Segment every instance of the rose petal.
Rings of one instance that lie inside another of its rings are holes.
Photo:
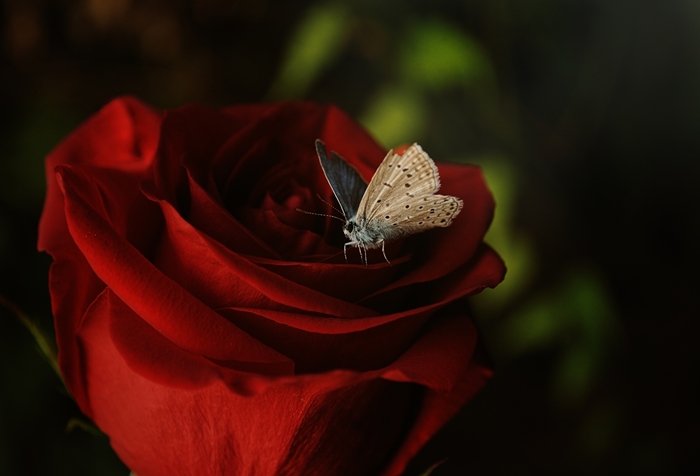
[[[57,165],[68,164],[88,164],[128,172],[136,176],[140,175],[152,161],[158,139],[160,115],[134,98],[124,97],[112,101],[77,129],[52,151],[46,160],[47,193],[39,227],[38,249],[53,253],[60,245],[70,241],[66,227],[61,194],[54,175],[54,169]]]
[[[401,265],[410,260],[411,255],[405,255],[397,259],[392,259],[391,264],[383,263],[376,265],[347,265],[331,263],[284,261],[255,258],[250,259],[260,266],[292,282],[298,283],[325,294],[351,303],[355,303],[391,282],[400,270]],[[396,306],[397,302],[393,300],[385,304]]]
[[[52,311],[55,323],[56,340],[58,347],[58,362],[64,382],[83,412],[89,417],[93,416],[90,402],[87,392],[87,384],[84,372],[84,359],[83,350],[75,333],[89,305],[104,288],[104,284],[94,273],[78,248],[74,244],[70,246],[63,246],[60,256],[56,257],[50,269],[49,278],[49,286],[51,291]]]
[[[322,333],[310,332],[285,325],[281,322],[296,320],[296,315],[292,313],[277,312],[264,309],[253,309],[229,308],[218,311],[249,334],[264,338],[269,345],[294,360],[297,374],[324,372],[336,369],[346,369],[360,371],[376,370],[390,364],[409,347],[431,315],[427,312],[416,314],[358,331],[341,333],[335,332]],[[336,319],[317,317],[318,321],[336,321]],[[325,330],[331,330],[329,326],[323,326]]]
[[[67,223],[72,236],[93,270],[124,302],[166,337],[190,352],[223,361],[238,362],[244,367],[249,362],[273,364],[270,368],[274,373],[289,371],[291,362],[238,329],[221,316],[217,314],[160,272],[114,230],[100,213],[88,204],[100,202],[97,188],[76,169],[60,167],[58,177],[65,199]]]
[[[84,164],[109,168],[135,180],[152,160],[158,138],[160,115],[134,98],[124,97],[112,101],[77,129],[52,151],[46,160],[47,194],[39,226],[38,249],[48,251],[54,259],[49,278],[56,334],[59,350],[58,360],[66,384],[79,405],[89,417],[92,413],[85,388],[85,380],[82,371],[82,352],[74,333],[89,305],[104,288],[104,284],[94,273],[71,238],[65,219],[63,197],[55,176],[54,167],[63,164]]]
[[[391,302],[394,294],[399,293],[404,296],[406,292],[413,298],[405,301],[400,309],[393,308],[395,315],[401,309],[415,309],[427,306],[437,306],[451,302],[459,298],[475,294],[487,287],[493,288],[503,280],[506,268],[504,263],[495,251],[486,244],[481,243],[470,260],[448,274],[428,282],[420,282],[395,288],[389,291],[382,290],[360,301],[363,304],[373,309],[381,309],[382,303]]]
[[[377,314],[370,310],[323,294],[317,291],[287,280],[262,268],[244,257],[225,248],[219,243],[200,233],[184,220],[168,202],[160,201],[168,231],[163,237],[164,241],[160,245],[161,255],[157,258],[160,267],[176,274],[170,276],[212,307],[217,308],[236,306],[265,308],[283,310],[294,309],[312,315],[346,317],[364,317]],[[169,262],[174,263],[172,267],[167,266]]]
[[[302,431],[266,424],[267,418],[277,418],[278,411],[287,412],[279,425],[299,425],[308,414],[295,405],[311,398],[305,389],[317,395],[345,386],[354,386],[379,376],[400,381],[417,381],[432,388],[422,400],[419,416],[384,476],[400,475],[407,462],[434,433],[451,418],[464,403],[485,384],[491,372],[469,357],[473,351],[476,335],[470,322],[461,315],[445,320],[394,363],[385,369],[361,374],[343,371],[291,379],[282,376],[257,389],[266,399],[257,400],[246,397],[242,400],[215,383],[203,385],[202,374],[207,374],[205,365],[198,373],[196,360],[192,369],[176,355],[175,362],[168,352],[182,352],[147,326],[111,326],[113,338],[115,328],[124,337],[114,340],[143,354],[146,359],[140,361],[144,366],[163,361],[159,371],[146,375],[147,380],[133,372],[143,370],[138,366],[125,370],[120,356],[132,354],[119,354],[104,336],[108,319],[100,319],[97,305],[79,333],[85,342],[92,401],[98,402],[96,422],[108,432],[118,453],[133,468],[147,475],[172,474],[189,474],[191,465],[197,465],[197,474],[218,474],[221,459],[237,468],[247,458],[260,453],[260,436],[269,439],[270,449],[265,452],[265,462],[259,460],[249,461],[259,471],[264,471],[268,460],[274,463],[268,470],[275,474],[275,466],[283,460],[279,452],[295,445],[287,446],[296,432],[307,445],[314,439]],[[187,374],[201,390],[193,392],[182,391],[182,385],[166,379],[175,374]],[[348,401],[337,394],[316,408],[331,416],[339,413],[336,403]],[[188,422],[192,416],[211,425],[209,434],[189,433],[200,426]],[[140,335],[145,332],[160,339],[165,348],[156,347],[149,353],[153,341]],[[314,420],[311,426],[323,435],[324,421]],[[112,319],[124,317],[119,310],[113,308],[108,311]],[[144,459],[140,457],[145,446],[153,458]],[[325,463],[315,462],[316,470],[329,470]],[[360,421],[376,422],[364,414]],[[364,430],[362,442],[373,432]],[[125,334],[126,330],[136,332],[129,339]],[[215,447],[218,457],[209,456]],[[270,425],[275,427],[275,433],[268,433]],[[254,430],[248,429],[251,421],[256,425]],[[337,422],[333,426],[335,434],[339,432]],[[301,464],[309,459],[297,456]],[[400,398],[410,394],[404,392],[396,395]],[[356,401],[349,408],[358,409]],[[329,458],[336,452],[329,448]],[[249,375],[251,381],[260,377]],[[168,466],[174,461],[178,468]],[[342,458],[343,451],[335,458]]]
[[[220,202],[215,201],[212,196],[190,177],[189,182],[191,197],[190,223],[195,228],[207,234],[227,248],[242,254],[272,258],[279,258],[279,254],[237,220],[233,218]],[[157,201],[157,196],[151,198]]]
[[[114,296],[107,293],[96,300],[79,333],[85,348],[85,368],[91,400],[95,408],[95,423],[110,436],[112,445],[123,461],[137,474],[151,476],[243,474],[337,475],[375,474],[383,467],[400,440],[413,407],[412,400],[420,394],[405,384],[375,380],[344,387],[330,386],[323,377],[268,387],[266,391],[255,396],[240,396],[220,381],[213,381],[203,365],[204,376],[185,370],[199,384],[190,388],[163,383],[163,375],[156,372],[157,381],[135,373],[114,346],[112,338],[116,329],[123,336],[124,330],[118,320],[131,311],[125,306],[115,305]],[[149,361],[164,359],[165,370],[183,370],[181,366],[196,369],[197,360],[173,359],[156,348]],[[140,341],[139,331],[149,326],[126,326],[137,331],[136,341],[145,346],[151,341]],[[119,338],[133,345],[135,339]]]
[[[476,360],[471,360],[467,369],[461,379],[449,393],[445,393],[431,390],[427,391],[421,406],[421,411],[410,433],[404,442],[388,468],[383,472],[381,476],[398,476],[403,474],[408,463],[437,431],[456,415],[458,411],[484,387],[492,375],[492,371],[486,366]]]
[[[472,295],[487,286],[495,286],[503,279],[503,263],[495,252],[488,246],[484,246],[472,262],[465,265],[450,276],[454,281],[449,286],[445,285],[444,291],[439,300],[429,300],[420,306],[412,307],[392,313],[362,317],[348,317],[321,318],[317,315],[295,312],[281,312],[264,308],[247,310],[289,327],[313,333],[324,334],[336,334],[355,333],[409,317],[430,314],[466,296]]]
[[[338,254],[338,249],[327,245],[320,235],[311,231],[296,229],[280,221],[278,217],[270,210],[241,209],[237,214],[243,224],[256,231],[256,236],[269,245],[274,247],[281,260],[298,260],[305,261],[314,256],[330,256]]]
[[[196,180],[207,180],[208,175],[205,171],[209,169],[211,161],[223,143],[242,128],[247,127],[244,118],[225,115],[213,110],[197,105],[189,105],[165,112],[161,126],[160,140],[152,172],[143,184],[144,190],[177,206],[186,206],[188,201],[186,194],[187,170],[182,163],[190,164],[189,170]]]

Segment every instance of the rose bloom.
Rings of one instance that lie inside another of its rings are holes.
[[[107,434],[116,453],[138,476],[217,475],[353,475],[400,475],[416,452],[484,385],[492,372],[475,351],[477,334],[464,298],[501,282],[505,269],[501,259],[482,240],[495,208],[479,167],[438,164],[443,193],[463,199],[464,208],[449,228],[438,228],[387,244],[388,264],[378,249],[369,251],[369,265],[364,265],[354,247],[345,262],[341,221],[298,211],[331,214],[334,197],[315,154],[314,142],[318,137],[370,179],[386,152],[359,126],[336,107],[297,102],[234,106],[219,110],[190,105],[162,113],[126,96],[110,103],[65,139],[47,158],[48,191],[39,231],[39,248],[51,253],[50,287],[62,375],[81,410]]]

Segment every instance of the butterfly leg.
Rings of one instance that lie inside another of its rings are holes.
[[[388,259],[385,252],[385,242],[386,241],[382,240],[382,252],[384,257],[388,264],[389,263],[391,266],[391,262]]]
[[[351,243],[345,243],[343,248],[346,264],[348,264],[347,253],[347,246]]]

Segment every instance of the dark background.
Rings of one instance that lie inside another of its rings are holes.
[[[160,109],[198,102],[217,107],[234,103],[296,98],[336,103],[367,126],[386,147],[417,140],[436,159],[482,164],[498,203],[496,220],[487,238],[510,266],[505,283],[473,300],[486,348],[497,366],[494,380],[417,457],[407,474],[416,476],[438,460],[450,457],[433,475],[698,474],[700,378],[698,268],[700,250],[698,131],[700,127],[700,3],[694,0],[447,0],[310,2],[298,0],[145,0],[3,0],[0,17],[0,294],[12,300],[47,332],[52,332],[46,273],[51,259],[36,252],[36,229],[44,193],[43,157],[73,128],[115,96],[130,92]],[[81,416],[22,324],[4,309],[0,311],[0,475],[128,475],[106,441],[79,428],[66,432],[67,422]]]

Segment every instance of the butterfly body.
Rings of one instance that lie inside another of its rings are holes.
[[[378,248],[386,241],[390,241],[401,236],[399,230],[395,230],[383,223],[362,218],[353,217],[347,220],[343,228],[344,233],[348,241],[347,245],[353,246],[366,249]]]
[[[316,140],[316,148],[323,171],[341,207],[345,220],[343,231],[348,241],[345,246],[353,246],[365,251],[373,248],[384,247],[385,242],[437,227],[449,226],[462,208],[462,201],[456,197],[436,194],[440,186],[437,166],[418,144],[413,144],[401,155],[389,152],[368,184],[355,168],[334,152],[328,157],[323,142]]]

